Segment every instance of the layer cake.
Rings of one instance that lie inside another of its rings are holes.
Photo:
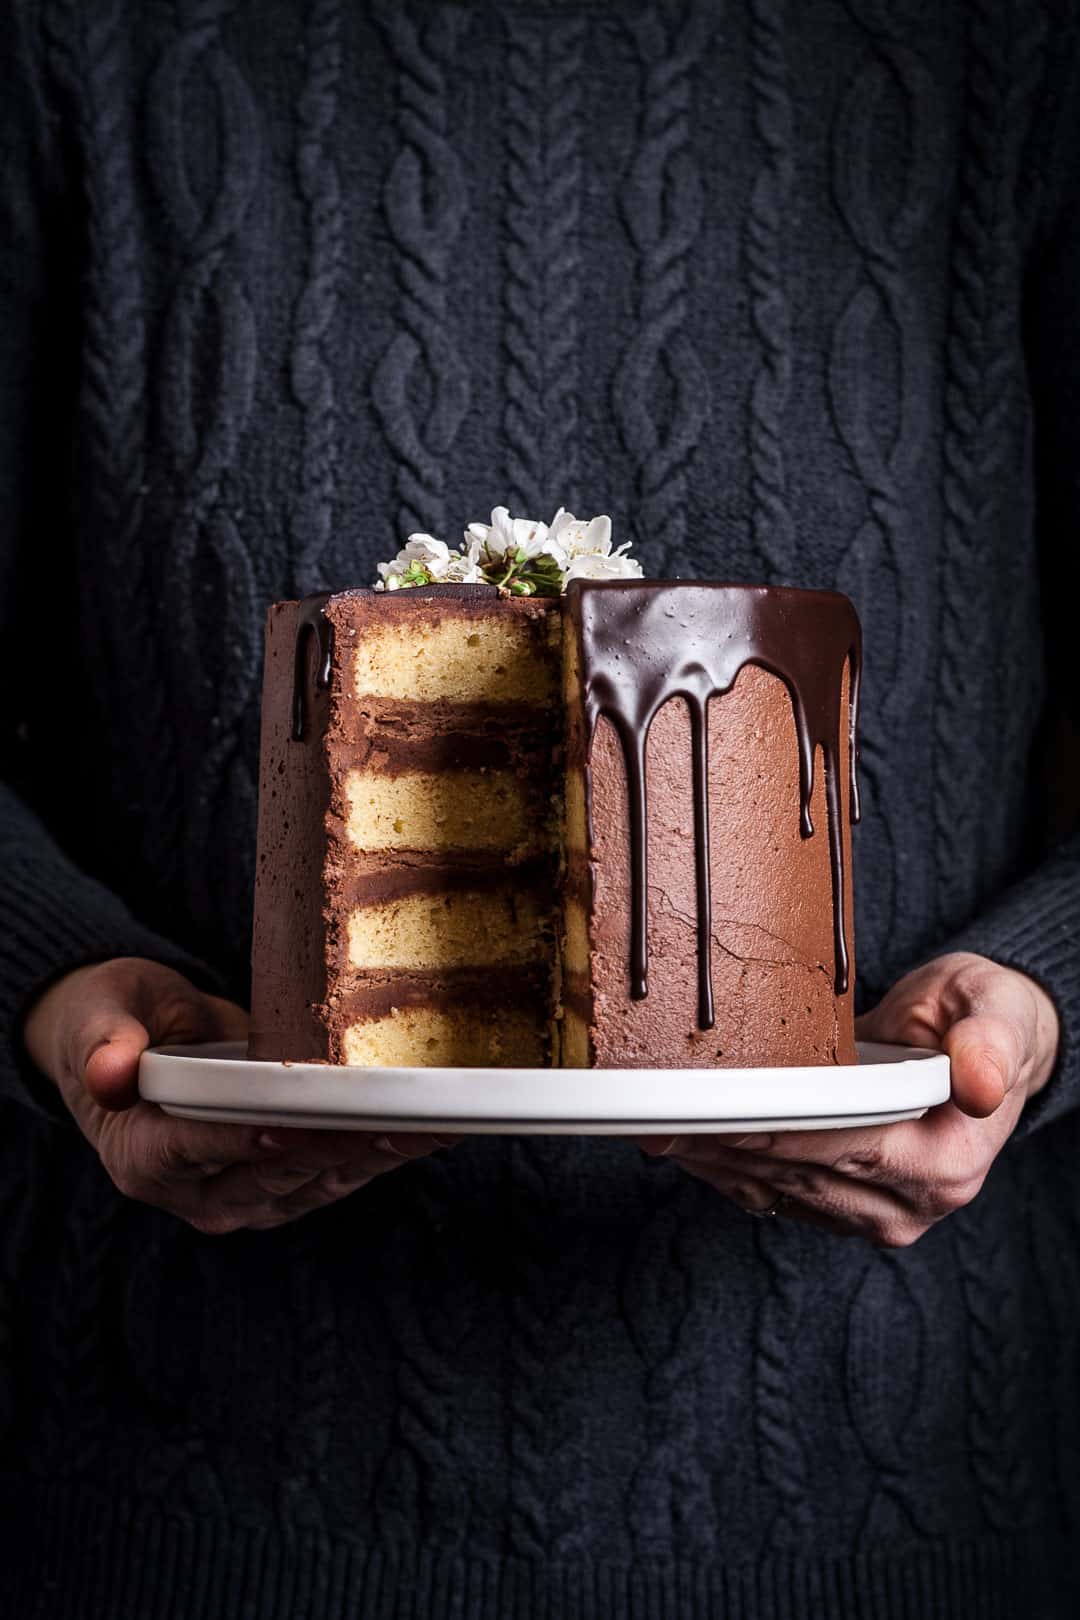
[[[561,598],[510,598],[489,585],[427,585],[383,594],[360,590],[275,605],[269,614],[263,715],[251,1050],[253,1057],[370,1065],[705,1066],[853,1062],[850,825],[857,813],[853,741],[860,654],[858,621],[847,598],[827,593],[679,582],[573,582]]]

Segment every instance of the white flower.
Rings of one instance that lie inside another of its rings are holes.
[[[610,555],[612,526],[610,516],[601,515],[588,520],[579,520],[571,513],[560,507],[549,526],[544,548],[564,568],[576,557],[586,554]]]
[[[475,542],[490,560],[497,560],[520,550],[526,558],[536,557],[544,550],[548,531],[546,524],[530,519],[512,519],[507,508],[501,505],[492,511],[490,524],[470,523],[464,535],[471,548]]]
[[[377,582],[375,588],[390,590],[400,588],[403,582],[403,576],[416,567],[423,569],[432,580],[441,580],[446,577],[452,554],[445,542],[425,533],[415,533],[409,536],[407,543],[391,562],[379,564],[377,570],[382,584]]]
[[[643,577],[640,562],[624,554],[628,548],[628,544],[612,553],[597,551],[579,553],[567,564],[563,584],[564,589],[574,579],[602,580],[607,579],[633,579]]]
[[[498,585],[511,595],[550,594],[575,579],[642,579],[641,565],[626,555],[629,543],[612,550],[612,522],[607,514],[580,520],[560,506],[549,525],[533,519],[513,518],[505,505],[493,509],[490,524],[470,523],[465,531],[463,549],[451,549],[442,541],[428,534],[413,534],[392,562],[378,564],[375,589],[388,591],[435,582]]]
[[[450,558],[450,551],[445,542],[425,533],[416,533],[410,536],[397,561],[407,563],[413,560],[425,568],[433,577],[440,578],[446,571]]]
[[[445,577],[447,581],[466,584],[483,584],[485,581],[479,566],[480,542],[473,539],[464,553],[456,550],[450,552],[450,561]]]

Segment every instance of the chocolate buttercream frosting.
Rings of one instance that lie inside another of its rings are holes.
[[[631,884],[631,996],[643,1000],[648,990],[647,929],[647,790],[645,754],[650,723],[662,705],[676,696],[686,701],[691,720],[698,952],[698,1021],[701,1028],[714,1027],[709,839],[707,707],[710,699],[729,691],[744,665],[757,664],[783,681],[791,698],[799,750],[800,830],[804,839],[814,834],[811,812],[816,750],[822,748],[831,874],[836,994],[847,993],[850,971],[844,919],[846,886],[839,781],[844,671],[850,663],[849,730],[849,784],[851,821],[859,820],[855,742],[861,663],[861,630],[853,604],[840,594],[781,588],[659,581],[631,584],[620,582],[575,582],[566,595],[578,639],[588,745],[601,715],[609,719],[621,741],[629,792]]]

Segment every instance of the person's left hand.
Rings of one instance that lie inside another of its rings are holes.
[[[753,1214],[778,1213],[889,1247],[909,1246],[946,1215],[968,1204],[978,1193],[995,1158],[1011,1135],[1025,1102],[1046,1084],[1056,1060],[1059,1037],[1058,1012],[1044,989],[1026,976],[973,954],[955,953],[936,959],[904,977],[857,1026],[862,1039],[945,1050],[951,1060],[952,1099],[916,1120],[876,1127],[744,1136],[687,1136],[637,1139],[645,1152],[670,1158]]]

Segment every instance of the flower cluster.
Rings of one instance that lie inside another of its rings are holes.
[[[640,563],[626,555],[629,541],[613,551],[611,519],[604,515],[581,521],[561,507],[549,524],[510,516],[507,507],[495,507],[489,524],[470,523],[465,531],[463,548],[451,550],[446,543],[427,534],[413,534],[393,561],[379,564],[376,591],[440,583],[491,584],[518,596],[558,596],[573,579],[631,579],[643,577]]]

